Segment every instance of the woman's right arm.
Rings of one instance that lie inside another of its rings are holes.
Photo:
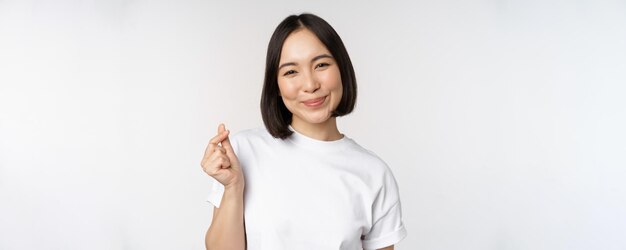
[[[243,250],[246,248],[243,211],[243,188],[232,187],[234,188],[225,188],[224,194],[221,203],[220,208],[214,207],[213,218],[211,225],[208,230],[205,238],[205,242],[207,250],[220,249],[238,249]]]
[[[201,164],[204,171],[212,177],[224,185],[224,193],[219,207],[214,207],[213,217],[212,222],[206,234],[205,240],[206,248],[210,250],[218,249],[219,250],[225,249],[242,250],[246,249],[246,244],[244,222],[244,207],[243,194],[245,186],[242,170],[228,138],[229,131],[226,131],[223,124],[220,124],[218,128],[218,135],[211,139],[208,146]]]

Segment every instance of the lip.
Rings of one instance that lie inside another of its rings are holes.
[[[301,102],[305,105],[309,107],[317,107],[324,103],[326,96],[322,96],[324,97],[314,98],[316,99],[311,99]]]

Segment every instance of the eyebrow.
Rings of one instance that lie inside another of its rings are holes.
[[[321,54],[311,59],[311,62],[313,62],[320,59],[325,58],[329,58],[333,59],[333,57],[327,54]],[[294,62],[288,62],[280,65],[278,69],[279,70],[284,67],[289,66],[294,66],[298,64]]]

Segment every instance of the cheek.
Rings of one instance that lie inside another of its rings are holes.
[[[331,93],[331,104],[330,108],[334,110],[338,105],[341,99],[342,99],[343,91],[341,78],[339,70],[335,68],[335,69],[324,71],[324,74],[320,75],[320,80],[323,84],[325,89]]]
[[[283,99],[292,100],[297,98],[297,90],[294,83],[287,80],[281,80],[283,81],[278,81],[279,90],[281,95]]]
[[[325,71],[320,80],[324,83],[326,89],[333,91],[334,90],[338,89],[342,89],[342,85],[340,72],[337,68],[333,68],[333,69]]]

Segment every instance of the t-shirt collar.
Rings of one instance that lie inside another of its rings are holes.
[[[312,138],[305,135],[297,131],[289,124],[289,130],[293,131],[293,134],[288,138],[293,142],[298,145],[313,149],[320,150],[330,151],[340,149],[347,145],[351,141],[346,135],[342,134],[344,136],[340,139],[331,141],[325,141]]]

